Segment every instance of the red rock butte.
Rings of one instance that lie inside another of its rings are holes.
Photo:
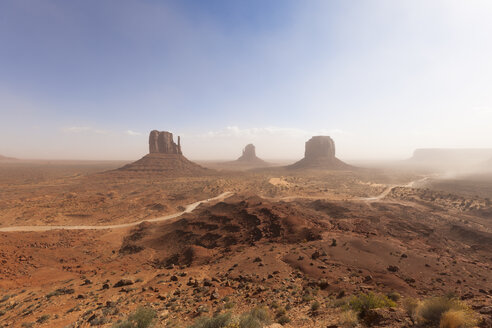
[[[354,168],[335,157],[335,144],[332,138],[328,136],[314,136],[305,143],[305,155],[303,159],[286,167],[290,169],[332,169],[341,170]]]
[[[118,170],[123,171],[153,173],[171,177],[200,175],[211,171],[187,159],[182,153],[180,137],[178,135],[178,143],[174,143],[173,134],[167,131],[162,131],[152,130],[149,136],[149,153],[139,160],[135,162],[126,165]]]
[[[248,144],[243,150],[242,152],[242,156],[237,159],[237,162],[256,164],[268,164],[263,160],[261,159],[256,156],[255,146],[253,144]]]

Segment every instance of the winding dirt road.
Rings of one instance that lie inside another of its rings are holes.
[[[77,225],[73,226],[15,226],[0,228],[0,232],[38,232],[54,230],[94,230],[115,229],[126,228],[130,227],[135,226],[144,222],[156,222],[163,221],[175,218],[180,216],[186,213],[189,213],[196,209],[199,205],[217,200],[221,201],[233,195],[233,192],[225,192],[215,197],[193,203],[186,206],[184,211],[156,218],[143,220],[134,222],[114,225],[86,226]]]
[[[415,180],[403,185],[388,185],[386,189],[380,194],[376,196],[368,197],[359,197],[348,200],[356,201],[375,202],[380,200],[384,198],[395,188],[401,187],[410,188],[414,188],[418,187],[427,181],[431,177],[426,177],[419,179]],[[298,199],[324,199],[323,197],[317,196],[292,196],[274,197],[262,196],[262,198],[271,200],[276,201],[290,201]],[[330,199],[329,197],[325,199]]]
[[[368,202],[373,202],[378,201],[384,198],[394,189],[398,187],[413,188],[417,187],[421,184],[425,183],[429,178],[430,177],[425,177],[420,179],[412,181],[407,184],[403,185],[391,185],[386,188],[382,193],[376,196],[372,197],[360,198],[359,200],[365,201]]]
[[[116,229],[126,228],[138,225],[144,222],[159,222],[175,218],[187,213],[194,211],[199,205],[217,200],[221,201],[235,194],[231,192],[224,192],[218,196],[193,203],[186,206],[184,211],[152,219],[147,219],[129,223],[110,225],[96,225],[85,226],[81,225],[67,226],[58,226],[54,225],[46,226],[13,226],[0,228],[0,232],[38,232],[56,230],[93,230]],[[421,179],[415,180],[405,185],[390,185],[380,194],[376,196],[363,198],[356,198],[355,200],[370,202],[375,202],[380,200],[387,196],[394,188],[401,187],[406,187],[410,188],[415,187],[429,179],[429,176]],[[313,196],[310,197],[288,196],[275,198],[267,197],[263,197],[263,198],[275,200],[289,200],[310,198],[317,199],[321,197]]]

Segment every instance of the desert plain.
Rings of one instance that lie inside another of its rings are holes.
[[[440,297],[453,297],[473,313],[475,325],[490,328],[492,311],[492,207],[492,174],[483,173],[478,177],[442,178],[438,173],[407,167],[360,167],[334,161],[334,154],[322,154],[309,166],[267,166],[249,169],[235,163],[194,163],[184,159],[179,148],[163,153],[152,149],[148,155],[136,163],[80,161],[1,161],[0,169],[0,327],[112,327],[122,323],[139,308],[151,309],[157,327],[188,327],[201,318],[243,315],[255,308],[268,314],[268,324],[290,327],[403,327],[424,326],[413,316],[409,305]],[[360,295],[380,298],[389,305],[357,313],[351,308]],[[319,144],[314,153],[330,146]]]

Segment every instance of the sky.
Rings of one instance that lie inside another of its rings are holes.
[[[303,157],[305,143],[312,135],[330,135],[335,141],[340,159],[408,159],[415,148],[492,148],[492,0],[419,0],[405,1],[383,0],[324,1],[270,0],[169,0],[165,1],[97,0],[2,0],[0,4],[0,154],[20,158],[57,159],[137,159],[148,152],[148,133],[153,129],[169,131],[181,136],[184,154],[191,159],[233,159],[240,156],[242,148],[249,143],[255,143],[258,156],[267,159],[294,159]]]

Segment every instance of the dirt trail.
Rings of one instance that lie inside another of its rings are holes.
[[[399,187],[412,188],[418,187],[418,186],[423,184],[424,183],[430,178],[428,177],[423,177],[425,178],[418,179],[410,182],[404,185],[391,185],[386,188],[382,193],[376,196],[363,198],[358,199],[364,201],[369,202],[373,202],[378,201],[384,198],[394,189]]]
[[[415,188],[421,185],[430,178],[429,177],[425,177],[420,179],[415,180],[403,185],[390,185],[380,194],[376,196],[368,197],[358,197],[351,200],[370,202],[375,202],[380,200],[384,198],[395,188],[400,187],[411,188]],[[278,201],[289,201],[299,199],[323,199],[323,197],[317,196],[293,196],[275,197],[271,197],[263,196],[262,198]]]
[[[184,211],[156,218],[143,220],[134,222],[114,225],[84,226],[80,225],[66,226],[15,226],[0,228],[0,232],[38,232],[63,229],[66,230],[92,230],[115,229],[126,228],[130,227],[135,226],[144,222],[156,222],[163,221],[175,218],[180,216],[186,213],[189,213],[196,209],[199,205],[213,201],[217,200],[221,201],[233,195],[233,192],[225,192],[215,197],[195,202],[186,206]]]

